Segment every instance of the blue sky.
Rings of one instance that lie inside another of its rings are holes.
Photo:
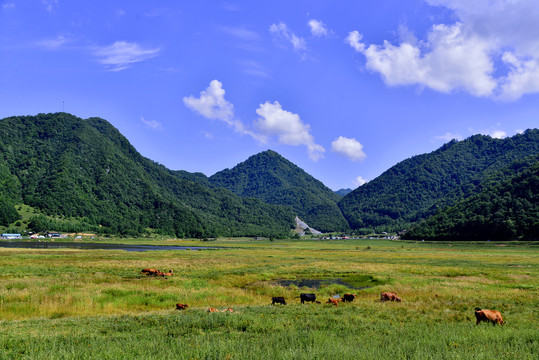
[[[478,133],[499,137],[510,136],[539,124],[539,6],[535,0],[492,0],[266,1],[130,1],[0,0],[0,117],[66,111],[83,118],[99,116],[113,124],[141,154],[172,169],[204,173],[209,176],[266,149],[273,149],[333,189],[355,188],[410,156],[433,151],[452,138],[461,140]]]

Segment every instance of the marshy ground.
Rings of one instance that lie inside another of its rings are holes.
[[[216,240],[210,245],[223,248],[218,250],[190,251],[183,250],[131,252],[118,250],[28,249],[0,248],[0,358],[133,358],[298,359],[329,358],[372,359],[386,357],[413,359],[536,359],[539,353],[539,245],[531,243],[423,243],[374,240],[308,241],[302,240],[252,241],[246,240]],[[474,307],[499,310],[507,323],[504,327],[483,324],[475,326]],[[330,297],[348,292],[357,294],[355,301],[337,306],[323,304]],[[174,269],[174,276],[166,278],[150,277],[139,273],[142,268]],[[302,292],[315,292],[322,304],[300,304],[296,297]],[[380,291],[394,291],[404,299],[401,303],[379,302]],[[187,246],[207,244],[197,241],[157,241],[157,244]],[[288,305],[270,306],[272,296],[285,296]],[[208,307],[233,308],[233,313],[207,313]],[[115,240],[139,245],[149,241],[142,239]],[[174,310],[177,302],[190,305],[184,312]]]

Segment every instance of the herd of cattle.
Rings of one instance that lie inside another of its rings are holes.
[[[475,308],[476,325],[483,321],[484,322],[490,323],[494,326],[497,324],[503,325],[505,324],[499,311],[485,309]],[[328,299],[327,304],[331,304],[337,306],[339,302],[352,302],[356,298],[356,294],[345,293],[342,297],[333,297]],[[381,292],[380,297],[380,302],[391,301],[401,302],[403,299],[393,292]],[[162,272],[157,269],[143,269],[140,273],[150,276],[160,276],[164,277],[173,275],[173,270],[170,270],[166,273]],[[308,302],[321,304],[321,302],[316,300],[316,294],[312,293],[301,293],[299,296],[295,297],[300,299],[301,304]],[[286,305],[287,303],[285,297],[272,297],[271,305],[279,304]],[[234,311],[231,307],[221,310],[211,307],[207,311],[211,313],[216,312],[228,312],[232,313]],[[178,303],[176,305],[176,310],[184,310],[190,305]]]

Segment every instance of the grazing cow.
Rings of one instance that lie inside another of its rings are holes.
[[[316,302],[316,295],[312,293],[301,293],[299,297],[302,304],[304,304],[304,302]]]
[[[339,298],[329,298],[327,302],[325,303],[336,305],[334,306],[338,306],[338,303],[343,300]]]
[[[163,274],[163,276],[171,276],[173,275],[173,271],[171,268],[168,272]]]
[[[475,315],[477,320],[476,325],[478,325],[481,321],[488,322],[486,323],[491,322],[494,327],[497,324],[504,325],[505,323],[502,318],[501,313],[498,311],[485,309],[475,308]]]
[[[344,302],[351,302],[355,299],[356,295],[357,294],[350,294],[346,293],[348,294],[344,294],[342,300]]]
[[[402,300],[396,293],[390,292],[382,292],[381,295],[380,300],[383,301],[394,301],[401,302]]]
[[[177,303],[176,306],[176,310],[184,310],[190,305],[185,304]]]
[[[147,269],[142,269],[141,273],[148,275],[155,275],[160,271],[157,269],[151,269],[145,268]]]
[[[286,302],[284,297],[272,297],[272,305],[275,305],[277,302],[277,304],[281,304],[286,305]]]
[[[158,270],[154,275],[159,276],[160,276],[164,277],[165,275],[165,273],[161,271]]]
[[[214,308],[210,307],[208,310],[208,312],[212,313],[215,312],[219,312],[221,311],[216,308]]]

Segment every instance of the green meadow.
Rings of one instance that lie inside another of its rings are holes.
[[[133,358],[156,359],[353,359],[537,359],[539,355],[539,244],[522,242],[488,243],[453,242],[435,243],[379,240],[347,240],[329,241],[303,240],[255,241],[247,239],[221,239],[209,242],[170,240],[152,240],[152,244],[220,247],[214,250],[129,252],[120,250],[30,249],[0,248],[0,359],[112,359]],[[484,323],[475,326],[474,307],[499,310],[507,324],[502,327]],[[357,293],[356,301],[336,306],[324,304],[332,295]],[[139,273],[142,268],[174,269],[174,275],[167,278],[149,277]],[[379,302],[380,291],[394,291],[404,299],[401,303]],[[298,297],[301,292],[315,292],[321,304],[300,304]],[[137,244],[148,243],[147,239],[100,239],[99,241]],[[271,306],[271,296],[284,296],[289,304]],[[302,280],[319,281],[318,289],[297,286]],[[208,307],[235,309],[232,313],[208,313]],[[174,310],[178,302],[190,305],[185,311]]]

